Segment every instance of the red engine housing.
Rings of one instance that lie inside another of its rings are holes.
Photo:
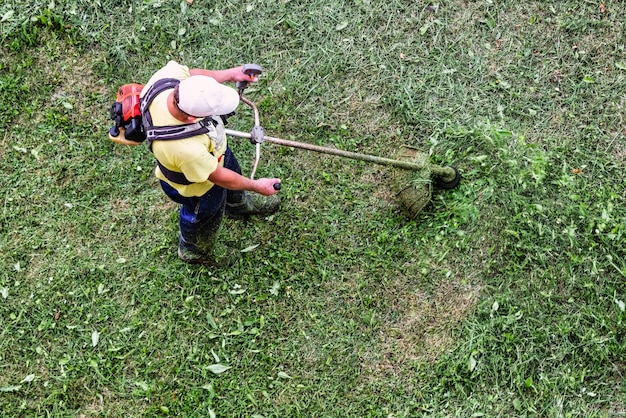
[[[114,122],[114,126],[109,129],[109,138],[116,142],[128,145],[137,145],[145,140],[145,135],[141,121],[140,102],[140,94],[144,86],[140,84],[127,84],[122,86],[118,89],[116,101],[111,107],[110,112],[110,117]]]
[[[144,86],[140,84],[127,84],[120,87],[117,94],[117,102],[122,104],[122,118],[123,122],[127,123],[134,117],[140,116],[139,99],[140,94]]]

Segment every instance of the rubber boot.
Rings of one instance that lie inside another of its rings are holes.
[[[234,264],[240,258],[240,252],[224,245],[218,245],[218,237],[222,219],[225,211],[222,209],[212,218],[196,229],[192,232],[180,233],[179,240],[178,255],[180,259],[186,262],[194,264],[201,264],[214,267],[228,267]]]
[[[264,196],[246,191],[229,191],[227,196],[226,211],[226,215],[233,218],[241,218],[253,215],[258,215],[262,216],[271,214],[277,211],[280,205],[280,197],[276,195],[268,196]]]

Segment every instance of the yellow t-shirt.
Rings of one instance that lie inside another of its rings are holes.
[[[214,184],[208,180],[209,175],[213,173],[219,165],[223,165],[223,159],[218,160],[226,150],[227,144],[222,118],[216,117],[217,126],[209,124],[209,133],[179,140],[155,140],[152,144],[152,152],[159,162],[169,170],[183,173],[187,179],[194,183],[187,185],[183,185],[172,182],[165,177],[157,165],[155,171],[156,177],[165,181],[173,187],[184,197],[200,196],[206,193]],[[184,124],[169,113],[167,106],[167,99],[172,90],[166,90],[158,95],[151,104],[149,109],[153,124],[157,126],[172,126]],[[182,80],[190,77],[189,68],[171,60],[167,65],[153,75],[142,90],[142,94],[159,79],[168,78],[174,78]]]

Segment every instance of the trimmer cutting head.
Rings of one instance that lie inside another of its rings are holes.
[[[418,170],[409,170],[397,168],[394,171],[393,191],[404,213],[410,218],[414,218],[430,203],[432,192],[431,168],[428,160],[428,156],[411,147],[404,146],[399,149],[397,156],[397,160],[415,163],[424,167]]]
[[[431,200],[433,183],[436,187],[443,189],[453,189],[460,183],[461,177],[459,170],[451,166],[442,166],[431,164],[428,155],[420,152],[415,148],[407,146],[403,146],[398,150],[397,160],[413,165],[411,169],[396,168],[393,189],[403,211],[410,218],[416,218],[419,213],[429,204]]]

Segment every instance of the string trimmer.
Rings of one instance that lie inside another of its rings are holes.
[[[415,148],[407,146],[402,146],[397,155],[397,159],[393,159],[351,152],[338,149],[325,147],[267,136],[260,122],[259,112],[255,104],[243,95],[244,90],[248,87],[248,83],[240,81],[237,85],[241,101],[245,103],[252,108],[254,115],[254,127],[250,133],[226,129],[226,134],[230,136],[249,139],[256,149],[256,154],[250,177],[254,178],[260,158],[262,143],[267,142],[282,146],[302,149],[363,161],[394,167],[397,169],[397,175],[394,181],[393,190],[407,216],[414,218],[431,200],[433,183],[441,189],[452,189],[459,184],[461,177],[460,173],[455,167],[430,164],[428,156],[421,153]],[[243,67],[243,72],[251,76],[259,76],[262,72],[262,68],[255,64],[248,64]]]

